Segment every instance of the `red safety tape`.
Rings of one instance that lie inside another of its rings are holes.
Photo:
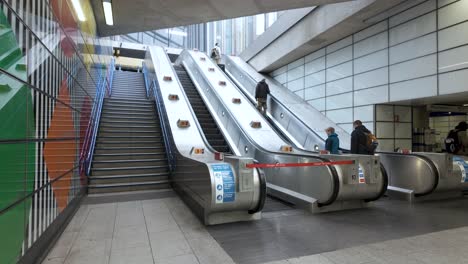
[[[310,167],[319,166],[340,165],[351,165],[355,163],[355,161],[351,160],[343,160],[341,161],[322,162],[318,162],[298,163],[286,163],[266,164],[246,164],[246,168],[273,168],[292,167]]]

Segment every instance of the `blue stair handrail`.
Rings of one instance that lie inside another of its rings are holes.
[[[177,158],[176,154],[175,145],[173,141],[172,132],[170,128],[166,110],[162,97],[161,90],[159,89],[158,82],[154,80],[149,84],[148,72],[145,64],[143,62],[143,73],[145,81],[145,86],[148,94],[148,98],[152,96],[155,100],[155,104],[160,122],[166,153],[170,171],[172,173],[175,171]]]
[[[83,149],[86,151],[83,156],[82,167],[88,177],[90,174],[92,163],[100,121],[103,104],[106,93],[107,92],[110,97],[112,84],[115,65],[115,61],[112,57],[106,76],[102,76],[102,72],[99,71],[98,83],[96,87],[96,94],[91,113],[89,121],[84,144]]]
[[[142,72],[144,76],[145,88],[146,92],[146,96],[149,100],[150,96],[150,90],[149,92],[150,86],[148,82],[149,82],[147,75],[148,71],[146,66],[144,62],[142,64]]]

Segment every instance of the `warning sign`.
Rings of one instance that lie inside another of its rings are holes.
[[[360,165],[359,168],[359,175],[358,173],[359,177],[358,176],[359,180],[359,183],[362,184],[366,183],[366,182],[363,170],[362,169]]]
[[[458,156],[454,156],[453,159],[454,163],[458,165],[461,171],[461,182],[463,183],[468,182],[468,163],[462,158]]]
[[[216,202],[217,204],[221,203],[234,202],[236,193],[235,188],[235,179],[230,164],[214,164],[216,165],[211,165],[214,173],[215,182],[216,190]]]

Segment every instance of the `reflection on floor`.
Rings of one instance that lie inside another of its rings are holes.
[[[229,224],[225,225],[208,227],[208,231],[221,245],[236,263],[246,264],[257,263],[294,258],[389,240],[409,237],[454,228],[468,226],[468,199],[462,199],[420,203],[412,205],[405,202],[386,198],[374,203],[370,208],[313,215],[297,210],[290,210],[264,213],[261,221],[256,222]],[[339,261],[336,263],[349,263]]]
[[[81,207],[46,259],[42,264],[61,263],[74,264],[78,263],[173,264],[186,264],[263,263],[274,260],[270,264],[368,264],[377,263],[382,264],[411,263],[418,264],[441,263],[468,263],[468,252],[466,248],[468,239],[468,217],[468,199],[421,203],[412,205],[399,201],[391,201],[387,198],[366,209],[312,215],[273,199],[269,199],[262,221],[221,225],[205,228],[182,202],[172,194],[171,197],[147,195],[89,199]]]

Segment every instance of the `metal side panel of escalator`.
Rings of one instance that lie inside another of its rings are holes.
[[[165,140],[171,174],[170,178],[171,184],[174,189],[194,213],[207,225],[260,219],[262,210],[266,195],[266,185],[264,177],[260,170],[243,170],[246,163],[253,163],[253,158],[227,155],[223,161],[215,160],[215,153],[219,150],[227,150],[221,148],[225,142],[217,141],[215,137],[211,138],[211,144],[205,135],[206,129],[216,128],[216,123],[201,123],[190,103],[190,93],[186,94],[182,85],[186,80],[182,74],[180,79],[168,56],[163,48],[152,46],[147,50],[143,68],[146,88],[150,97],[154,98],[163,136]],[[224,184],[230,184],[239,188],[223,188]],[[220,148],[214,150],[213,145]],[[225,175],[217,178],[216,175]]]
[[[224,73],[203,53],[190,51],[183,51],[175,64],[183,64],[194,82],[198,84],[198,90],[215,110],[218,116],[223,116],[223,124],[228,128],[231,135],[235,135],[237,148],[241,150],[242,154],[256,159],[262,163],[302,163],[307,162],[345,159],[353,160],[353,165],[271,169],[265,171],[267,177],[270,194],[294,203],[305,202],[313,211],[317,208],[312,204],[319,205],[320,209],[315,211],[338,210],[366,206],[365,201],[373,200],[381,196],[386,189],[385,174],[381,171],[379,157],[367,156],[352,156],[342,155],[338,157],[307,152],[294,147],[292,152],[285,151],[281,146],[289,146],[289,142],[285,141],[264,116],[260,114],[257,110]],[[364,175],[360,181],[358,175]],[[254,123],[261,124],[255,127]]]

